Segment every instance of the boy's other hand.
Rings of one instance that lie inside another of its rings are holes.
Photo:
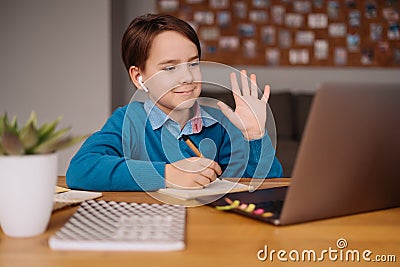
[[[220,101],[217,104],[226,117],[239,129],[247,140],[261,139],[265,133],[265,125],[267,118],[267,104],[270,93],[270,89],[269,84],[265,86],[263,94],[259,100],[258,89],[255,74],[251,74],[250,77],[251,82],[249,87],[249,82],[247,76],[247,72],[242,69],[240,76],[242,86],[242,90],[240,90],[239,83],[235,73],[231,73],[230,80],[231,78],[232,92],[235,100],[236,108],[234,111],[224,103]]]

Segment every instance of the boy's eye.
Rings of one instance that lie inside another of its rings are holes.
[[[176,66],[172,65],[173,66],[168,66],[163,68],[164,71],[172,71],[176,69]]]
[[[200,62],[198,61],[192,61],[194,62],[190,62],[189,65],[191,67],[195,67],[199,66]]]

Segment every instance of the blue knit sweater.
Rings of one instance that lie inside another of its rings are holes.
[[[95,133],[87,139],[71,161],[66,175],[67,185],[71,188],[76,189],[100,191],[153,191],[165,187],[165,165],[182,159],[195,156],[193,152],[182,139],[178,139],[162,127],[153,131],[142,102],[133,102],[128,105],[117,109],[108,120],[101,130]],[[190,136],[191,140],[197,145],[204,156],[218,162],[223,171],[222,177],[250,177],[261,178],[282,176],[282,167],[275,156],[275,152],[267,133],[262,139],[249,141],[245,140],[241,132],[217,109],[201,106],[204,110],[219,122],[204,128],[198,133]]]

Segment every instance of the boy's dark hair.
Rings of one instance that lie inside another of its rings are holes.
[[[149,56],[149,53],[153,39],[160,33],[166,31],[174,31],[179,33],[186,37],[196,45],[199,57],[201,56],[201,52],[200,43],[197,35],[193,28],[186,22],[171,15],[159,14],[149,14],[137,17],[130,23],[123,36],[121,45],[122,57],[125,66],[128,71],[131,66],[136,66],[144,72],[145,63]]]

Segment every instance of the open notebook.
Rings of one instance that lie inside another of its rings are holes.
[[[77,190],[72,190],[70,189],[57,186],[55,191],[54,198],[53,211],[54,211],[67,207],[71,206],[78,205],[84,201],[98,198],[102,196],[102,193],[98,192],[94,192]]]
[[[226,180],[222,180],[218,179],[213,182],[202,189],[181,189],[167,188],[158,190],[158,192],[164,194],[172,196],[181,199],[185,200],[189,200],[204,196],[215,195],[224,195],[231,192],[238,192],[245,191],[249,190],[249,186],[235,182],[233,182]]]

